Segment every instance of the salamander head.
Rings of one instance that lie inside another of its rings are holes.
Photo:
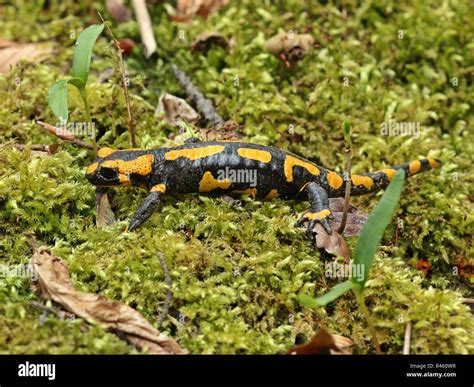
[[[146,185],[153,171],[153,166],[154,156],[143,151],[129,150],[131,151],[117,151],[110,148],[101,148],[97,153],[97,157],[94,163],[88,166],[86,170],[86,177],[91,184],[103,187],[107,186],[134,185]]]

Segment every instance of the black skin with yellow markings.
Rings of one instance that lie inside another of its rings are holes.
[[[131,220],[128,230],[132,231],[145,222],[157,208],[165,194],[186,193],[227,194],[239,194],[246,193],[256,197],[271,199],[278,197],[284,199],[306,200],[310,202],[310,210],[299,219],[297,226],[307,222],[307,230],[310,237],[315,223],[321,223],[328,232],[332,233],[330,222],[329,198],[344,197],[346,182],[342,175],[323,168],[301,157],[278,148],[249,143],[225,141],[201,142],[195,139],[190,139],[184,145],[170,148],[160,148],[149,150],[133,150],[115,151],[109,148],[99,149],[97,160],[87,169],[86,178],[97,187],[129,185],[147,188],[150,192]],[[433,159],[422,159],[376,172],[352,176],[351,195],[361,195],[375,192],[386,187],[398,169],[403,168],[408,176],[440,166],[440,161]]]

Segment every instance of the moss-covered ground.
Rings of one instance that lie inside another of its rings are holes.
[[[346,16],[340,2],[292,1],[235,1],[206,20],[197,16],[190,24],[172,22],[169,18],[170,2],[156,2],[150,7],[160,58],[144,59],[138,44],[125,62],[130,73],[132,113],[137,120],[138,146],[148,148],[169,144],[168,135],[179,130],[153,115],[159,96],[163,91],[185,97],[164,58],[178,65],[216,106],[219,114],[240,124],[244,140],[286,148],[333,170],[342,171],[345,163],[342,121],[349,121],[352,130],[354,172],[379,169],[421,157],[439,158],[443,168],[411,178],[406,184],[396,216],[400,222],[396,239],[396,219],[388,229],[377,253],[366,295],[384,353],[401,353],[406,322],[413,321],[412,353],[474,353],[474,319],[461,297],[472,297],[473,234],[474,230],[473,191],[473,21],[470,1],[346,1]],[[92,152],[64,143],[53,156],[40,156],[5,145],[0,148],[0,265],[26,265],[32,255],[24,234],[33,233],[40,244],[51,246],[55,254],[67,261],[77,288],[129,304],[156,325],[167,291],[157,252],[164,253],[173,281],[171,311],[163,329],[192,353],[281,353],[291,346],[299,333],[309,337],[321,326],[355,341],[354,353],[373,353],[372,339],[354,297],[348,294],[322,310],[303,308],[297,300],[298,293],[322,294],[342,279],[325,278],[325,261],[294,223],[307,204],[280,201],[263,202],[244,199],[241,206],[198,195],[167,199],[164,207],[135,233],[122,232],[147,192],[129,187],[115,190],[113,204],[118,222],[106,229],[96,229],[94,188],[85,180],[84,169],[93,159]],[[58,140],[35,125],[35,120],[57,123],[46,101],[49,85],[70,74],[74,41],[71,37],[96,20],[95,10],[110,18],[101,2],[51,2],[35,0],[0,6],[0,37],[23,42],[53,41],[56,53],[41,63],[24,63],[0,78],[0,143],[49,144]],[[40,299],[31,291],[29,278],[7,276],[0,279],[0,353],[137,353],[135,349],[100,327],[54,317],[40,318],[41,312],[29,303]],[[104,83],[97,81],[106,68],[118,68],[113,47],[104,33],[95,47],[88,89],[92,117],[99,132],[99,144],[125,149],[130,147],[124,98],[118,71]],[[264,42],[280,30],[311,34],[318,45],[291,70],[265,49]],[[190,53],[192,39],[204,30],[215,30],[236,42],[230,51],[215,46],[205,55]],[[385,136],[380,133],[383,122],[418,122],[420,136]],[[116,36],[141,41],[136,21],[110,25]],[[83,107],[77,91],[70,89],[71,121],[84,121]],[[381,194],[354,199],[353,204],[369,213]],[[432,265],[428,273],[419,270],[420,259]],[[195,234],[188,240],[180,228],[183,224]],[[347,238],[353,249],[357,237]]]

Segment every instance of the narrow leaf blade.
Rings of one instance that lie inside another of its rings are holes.
[[[405,179],[405,173],[403,169],[399,169],[391,182],[385,191],[380,201],[374,210],[370,215],[362,231],[358,240],[354,256],[354,265],[362,265],[364,274],[361,278],[352,277],[352,281],[359,284],[363,288],[368,277],[369,273],[377,247],[383,236],[385,230],[392,218],[401,195]]]
[[[68,119],[68,113],[67,88],[68,80],[62,80],[53,84],[50,88],[48,94],[48,103],[52,110],[55,115],[60,119],[61,123],[66,123]]]
[[[311,297],[307,295],[301,295],[298,297],[301,304],[305,306],[315,308],[324,306],[340,297],[340,296],[353,289],[359,285],[351,281],[346,281],[335,286],[327,293],[319,297],[315,298]]]
[[[104,29],[104,23],[99,25],[92,25],[81,32],[77,40],[73,58],[72,76],[75,78],[80,78],[85,86],[88,78],[91,58],[93,47],[98,37]]]

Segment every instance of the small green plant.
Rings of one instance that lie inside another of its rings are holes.
[[[350,290],[354,292],[359,305],[366,319],[373,338],[374,343],[377,353],[381,353],[375,329],[366,306],[364,298],[364,290],[376,250],[386,228],[390,222],[400,198],[405,179],[405,173],[403,169],[399,169],[384,193],[380,201],[366,222],[358,240],[354,256],[353,264],[362,267],[364,275],[360,277],[356,276],[351,276],[350,280],[339,284],[335,286],[327,293],[317,298],[314,298],[307,295],[300,295],[299,299],[302,304],[306,306],[315,308],[324,306],[338,298]]]
[[[87,122],[91,122],[90,111],[87,99],[86,85],[88,78],[93,47],[98,37],[104,29],[104,24],[99,25],[92,25],[81,32],[77,40],[73,57],[72,76],[67,79],[58,81],[50,87],[48,95],[48,102],[53,112],[59,119],[62,125],[68,122],[68,113],[69,115],[67,98],[68,92],[68,83],[72,84],[78,89],[84,105],[85,114]],[[95,132],[92,138],[95,152],[96,149]]]

